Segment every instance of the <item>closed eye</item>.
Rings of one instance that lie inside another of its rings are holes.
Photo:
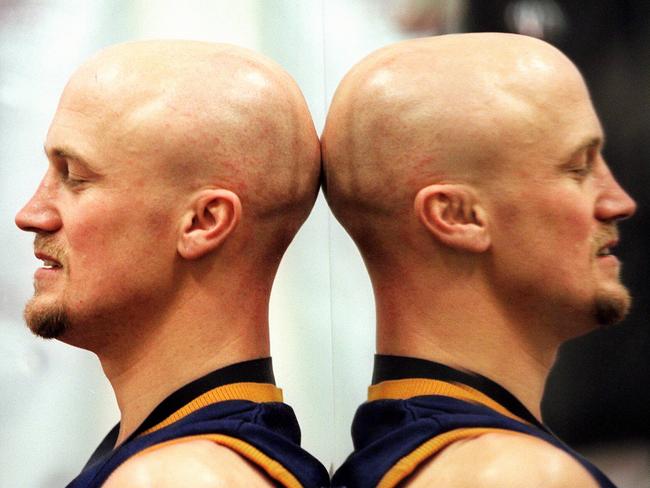
[[[65,183],[69,186],[74,187],[89,182],[83,178],[79,178],[74,176],[69,173],[67,177],[65,179]]]
[[[63,148],[54,147],[46,150],[46,154],[51,163],[57,171],[63,185],[70,188],[77,188],[93,181],[98,177],[97,173],[91,170],[86,162],[75,154],[74,152]]]
[[[75,188],[88,182],[88,180],[75,174],[70,172],[67,164],[63,163],[58,169],[61,181],[64,185],[70,188]]]
[[[599,146],[595,143],[584,148],[576,153],[569,164],[566,167],[567,171],[578,181],[582,181],[588,177],[593,171],[595,165],[599,157]]]
[[[593,166],[589,165],[583,167],[570,169],[569,172],[581,178],[584,178],[588,176],[592,171],[592,167]]]

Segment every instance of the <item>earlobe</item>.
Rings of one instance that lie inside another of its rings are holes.
[[[474,253],[486,252],[490,245],[490,237],[488,229],[487,213],[481,205],[474,191],[466,185],[452,184],[434,184],[423,188],[417,193],[414,203],[414,210],[419,221],[437,240],[446,246]]]
[[[204,189],[195,195],[189,208],[182,217],[178,248],[179,254],[186,259],[198,259],[218,248],[233,231],[241,218],[242,209],[239,197],[233,192],[223,189]]]

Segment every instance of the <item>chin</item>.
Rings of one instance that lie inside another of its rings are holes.
[[[37,298],[33,297],[27,304],[24,311],[24,318],[28,327],[33,334],[39,337],[47,339],[55,339],[60,338],[70,329],[70,322],[67,313],[62,305],[54,304],[47,305],[39,304]]]
[[[619,284],[615,289],[600,290],[596,297],[594,305],[594,314],[597,324],[604,326],[613,325],[622,321],[627,315],[631,307],[632,300],[628,291],[623,285]]]

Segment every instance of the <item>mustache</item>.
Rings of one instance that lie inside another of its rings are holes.
[[[67,257],[67,253],[63,247],[55,242],[54,237],[46,234],[36,234],[34,241],[34,250],[46,254],[60,263],[63,264]]]
[[[594,237],[594,244],[597,251],[609,243],[613,241],[619,242],[619,232],[616,224],[610,224],[599,227],[597,230]]]

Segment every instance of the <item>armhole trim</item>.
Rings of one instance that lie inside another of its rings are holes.
[[[302,488],[303,485],[299,482],[297,478],[278,461],[270,457],[252,445],[240,439],[222,434],[201,434],[183,437],[156,444],[135,454],[132,458],[134,458],[170,445],[196,440],[208,440],[228,448],[234,451],[263,470],[269,478],[278,482],[287,488]]]
[[[392,488],[396,486],[412,473],[422,464],[456,441],[477,437],[484,434],[491,433],[500,433],[526,435],[504,429],[496,428],[458,428],[439,435],[425,442],[402,458],[385,473],[378,484],[376,488]]]

